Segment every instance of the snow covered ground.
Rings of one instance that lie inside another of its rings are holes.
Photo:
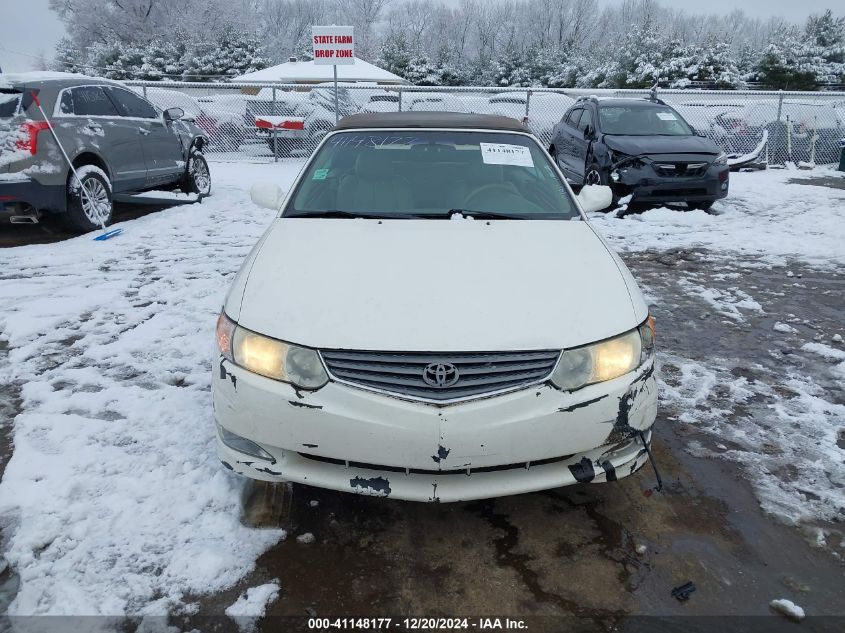
[[[731,174],[729,197],[713,205],[712,214],[699,210],[681,213],[667,208],[653,209],[641,214],[628,216],[621,222],[611,214],[594,214],[593,222],[617,249],[624,251],[660,250],[678,247],[704,247],[716,254],[735,259],[753,257],[762,265],[782,265],[792,258],[823,269],[833,270],[845,263],[845,190],[822,187],[784,186],[791,178],[828,177],[837,173],[828,168],[818,168],[812,172],[781,170]]]
[[[125,234],[101,243],[84,236],[60,243],[1,250],[0,294],[4,305],[0,328],[10,350],[2,368],[2,393],[9,398],[20,388],[20,413],[14,421],[14,451],[0,486],[0,511],[14,527],[4,555],[20,576],[21,587],[10,614],[122,614],[128,612],[162,613],[179,605],[189,595],[228,587],[252,568],[256,558],[284,535],[279,531],[250,530],[239,525],[239,481],[221,469],[213,448],[210,384],[214,324],[229,283],[244,257],[274,214],[249,203],[248,189],[253,180],[272,179],[288,187],[300,165],[217,165],[213,166],[214,196],[199,204],[177,207],[122,224]]]
[[[176,207],[122,224],[124,235],[99,243],[85,236],[54,244],[0,250],[0,294],[4,306],[0,327],[9,354],[0,357],[0,395],[20,402],[14,424],[14,452],[0,484],[0,512],[8,539],[2,552],[20,578],[20,590],[9,611],[13,614],[160,613],[189,608],[193,596],[230,587],[251,570],[258,556],[286,535],[281,530],[250,530],[238,521],[241,481],[221,468],[214,453],[209,381],[215,320],[232,275],[274,214],[249,203],[248,189],[254,181],[272,180],[284,187],[291,183],[301,164],[292,161],[275,164],[212,163],[213,196],[199,204]],[[755,398],[747,379],[734,376],[723,359],[697,363],[666,347],[659,361],[667,368],[662,395],[665,405],[688,413],[676,420],[727,444],[724,457],[741,454],[744,467],[762,468],[768,477],[754,483],[763,507],[793,521],[831,519],[845,508],[845,470],[835,442],[845,426],[845,409],[827,391],[843,384],[843,344],[826,334],[821,341],[773,329],[772,336],[795,336],[796,348],[827,363],[836,373],[825,386],[799,372],[785,378],[792,394],[768,393],[769,420],[750,414],[733,426],[709,397],[716,388],[733,408]],[[593,221],[618,249],[632,254],[703,246],[718,268],[718,287],[705,277],[686,276],[678,282],[680,291],[698,297],[732,328],[742,328],[766,311],[754,289],[743,286],[743,270],[796,262],[823,270],[834,270],[845,262],[845,190],[784,184],[796,172],[733,174],[731,197],[714,208],[720,215],[659,209],[623,219],[601,214]],[[801,467],[826,466],[824,477],[796,476],[776,468],[782,456]],[[276,594],[268,587],[237,602],[267,604]],[[653,300],[671,302],[668,287],[645,281]],[[791,516],[788,505],[796,499],[805,501],[808,486],[816,497]],[[793,327],[788,315],[776,315],[779,323]],[[692,445],[710,457],[715,451]]]

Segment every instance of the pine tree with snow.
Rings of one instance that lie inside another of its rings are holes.
[[[678,71],[679,75],[669,84],[673,87],[685,87],[695,84],[708,89],[724,90],[742,88],[744,84],[738,67],[732,56],[729,45],[712,35],[700,46],[694,45],[683,48],[684,53],[677,57],[670,58],[669,65]]]
[[[759,66],[761,58],[761,52],[755,48],[752,44],[746,42],[740,45],[739,49],[735,56],[735,61],[739,74],[741,83],[759,81],[757,70]]]
[[[176,80],[180,78],[185,70],[183,58],[186,50],[185,39],[180,38],[176,43],[160,40],[154,40],[145,48],[141,67],[137,71],[138,78],[149,81],[166,80]]]
[[[84,56],[83,51],[75,46],[70,39],[65,37],[59,40],[55,48],[55,53],[53,62],[51,66],[53,70],[57,71],[73,73],[79,73],[83,72],[84,66]]]
[[[377,64],[392,73],[409,80],[408,75],[412,60],[417,54],[418,51],[409,42],[404,32],[399,32],[388,36],[383,43]]]
[[[220,80],[264,68],[269,65],[269,61],[262,55],[257,37],[247,32],[233,29],[225,29],[213,34],[211,38],[194,42],[185,55],[185,66],[182,78],[187,81],[203,81]]]
[[[830,9],[821,15],[809,17],[805,28],[806,37],[817,60],[814,70],[817,83],[836,83],[845,82],[845,17],[834,18]]]
[[[661,78],[661,71],[665,70],[664,65],[666,58],[667,49],[670,45],[652,22],[648,21],[631,29],[626,36],[625,41],[615,60],[604,71],[604,78],[597,87],[619,87],[642,88],[650,87]]]
[[[493,71],[494,81],[497,86],[531,86],[531,74],[522,51],[512,47],[503,52],[496,61]]]
[[[794,26],[786,26],[776,29],[762,54],[756,70],[757,77],[765,86],[771,89],[798,90],[812,90],[816,88],[816,76],[822,58],[816,58],[813,52],[814,46],[810,46]]]
[[[439,75],[437,67],[426,55],[420,55],[414,57],[409,61],[405,76],[406,79],[415,85],[426,86],[430,86],[439,85]]]
[[[551,80],[556,74],[561,53],[557,49],[550,47],[530,47],[524,56],[530,78],[530,85],[535,86],[549,86]]]

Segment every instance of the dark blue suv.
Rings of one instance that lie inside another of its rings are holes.
[[[632,195],[629,208],[682,201],[692,208],[707,209],[717,200],[727,195],[729,184],[727,157],[713,141],[697,135],[694,129],[673,109],[661,101],[635,98],[608,98],[586,97],[578,100],[566,113],[554,129],[549,151],[568,180],[575,185],[598,184],[610,186],[613,192],[613,207],[624,196]]]

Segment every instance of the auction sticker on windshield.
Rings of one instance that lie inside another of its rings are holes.
[[[666,121],[676,121],[677,119],[675,115],[669,112],[657,112],[656,114],[659,119]]]
[[[524,146],[510,144],[490,143],[481,142],[480,146],[482,154],[482,159],[485,164],[506,165],[510,165],[528,167],[534,167],[533,160],[529,148]]]

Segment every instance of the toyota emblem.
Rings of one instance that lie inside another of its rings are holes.
[[[459,373],[457,368],[454,364],[448,363],[431,363],[426,366],[423,371],[422,377],[425,383],[432,387],[440,389],[447,388],[456,384],[459,378]]]

